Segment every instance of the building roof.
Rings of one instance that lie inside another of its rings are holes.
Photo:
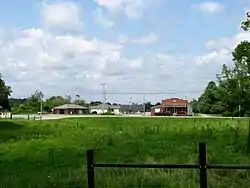
[[[120,109],[120,106],[118,105],[114,105],[104,104],[100,104],[95,106],[91,106],[88,108],[93,109],[110,109],[108,108],[113,109]]]
[[[82,106],[75,104],[66,104],[52,108],[55,109],[87,109],[87,107]]]
[[[155,105],[157,106],[152,106],[151,109],[162,107],[162,105]]]
[[[144,106],[139,104],[133,104],[131,105],[120,105],[121,112],[122,111],[144,111]]]

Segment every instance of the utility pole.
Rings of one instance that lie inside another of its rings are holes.
[[[41,96],[40,103],[40,111],[42,117],[43,111],[43,98]]]
[[[129,113],[131,113],[132,100],[132,97],[130,97],[130,101],[129,102],[130,104],[129,109]]]
[[[146,111],[145,100],[145,94],[143,94],[143,105],[144,117],[146,115]]]
[[[106,104],[106,92],[105,88],[106,84],[105,83],[101,84],[102,86],[103,92],[103,96],[102,109],[102,113],[104,113],[104,104]]]
[[[79,97],[80,99],[80,95],[76,94],[75,98],[76,96],[75,101],[75,114],[78,114],[77,108]]]

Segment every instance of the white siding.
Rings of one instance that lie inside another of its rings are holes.
[[[120,110],[118,109],[114,109],[114,114],[118,114],[116,115],[120,114]]]
[[[155,108],[155,113],[159,113],[160,112],[160,108]]]
[[[98,114],[106,113],[109,111],[107,109],[101,110],[103,109],[90,109],[90,113],[96,112]],[[114,114],[118,115],[119,113],[120,115],[120,110],[118,109],[114,109]]]

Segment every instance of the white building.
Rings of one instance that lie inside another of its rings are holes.
[[[90,106],[89,109],[91,114],[96,114],[111,113],[116,115],[120,114],[120,106],[116,105],[102,104],[101,104],[94,106]]]

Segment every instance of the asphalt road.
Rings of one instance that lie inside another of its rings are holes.
[[[62,115],[52,114],[42,115],[42,118],[40,115],[36,114],[31,114],[33,115],[29,115],[29,119],[42,120],[51,120],[69,118],[79,118],[96,117],[115,117],[113,118],[120,117],[137,117],[154,118],[231,118],[229,117],[219,117],[206,115],[194,116],[147,116],[149,115],[144,116],[143,114],[137,115],[124,115],[118,116],[112,115],[114,116],[106,115]],[[21,114],[17,115],[12,115],[13,119],[28,119],[28,115],[24,114]]]

